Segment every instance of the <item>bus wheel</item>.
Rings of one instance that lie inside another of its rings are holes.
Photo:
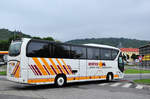
[[[106,81],[112,81],[113,79],[113,74],[109,73],[107,75]]]
[[[58,75],[55,79],[55,85],[58,87],[63,87],[66,83],[66,77],[62,75]]]

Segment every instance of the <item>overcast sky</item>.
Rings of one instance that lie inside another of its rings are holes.
[[[0,0],[0,28],[6,28],[12,30],[20,30],[24,33],[29,34],[33,36],[38,36],[42,37],[51,36],[58,40],[65,41],[80,38],[92,38],[113,37],[117,37],[134,38],[144,40],[150,40],[150,0]]]

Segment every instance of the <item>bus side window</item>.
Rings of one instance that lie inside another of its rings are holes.
[[[99,49],[97,48],[87,48],[87,59],[98,60],[100,56],[99,55]]]
[[[66,45],[62,45],[63,51],[63,58],[70,58],[70,46]]]
[[[70,58],[70,46],[66,45],[59,44],[55,44],[54,47],[53,51],[54,55],[54,58]]]
[[[112,60],[114,60],[117,56],[119,51],[117,50],[112,50]]]
[[[111,60],[111,50],[109,49],[101,49],[101,60]]]
[[[86,48],[84,47],[72,46],[71,49],[71,58],[76,59],[86,59]]]
[[[53,52],[54,48],[52,43],[50,43],[49,46],[49,57],[52,58],[54,57],[54,53]]]
[[[50,53],[49,55],[49,48],[48,43],[39,42],[31,41],[28,46],[27,49],[27,56],[30,57],[49,57]]]

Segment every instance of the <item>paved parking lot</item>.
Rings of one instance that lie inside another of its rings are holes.
[[[98,99],[96,98],[105,99],[128,99],[149,99],[150,97],[150,90],[142,89],[144,88],[136,88],[136,85],[133,85],[132,83],[125,81],[114,81],[109,83],[104,81],[88,82],[78,83],[68,84],[66,87],[62,88],[57,88],[52,85],[33,86],[28,85],[24,85],[8,81],[4,78],[1,78],[0,81],[0,99]]]

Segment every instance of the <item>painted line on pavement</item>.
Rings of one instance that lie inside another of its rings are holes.
[[[109,84],[107,83],[103,83],[101,84],[97,84],[100,86],[104,86]]]
[[[124,85],[121,87],[128,88],[133,84],[130,83],[128,83]]]
[[[109,86],[114,87],[121,85],[121,83],[115,83]]]
[[[143,86],[141,85],[137,85],[135,88],[139,89],[143,89]]]

